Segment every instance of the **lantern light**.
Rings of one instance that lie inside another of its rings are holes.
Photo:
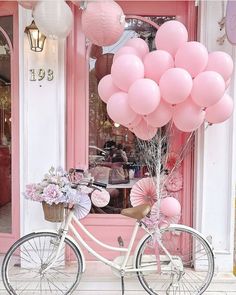
[[[46,37],[43,33],[40,32],[35,23],[33,19],[32,24],[26,27],[24,32],[27,34],[29,41],[31,50],[37,52],[42,52],[43,50]]]

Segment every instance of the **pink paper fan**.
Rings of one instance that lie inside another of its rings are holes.
[[[149,204],[152,206],[155,202],[157,199],[156,191],[156,187],[153,179],[149,177],[145,178],[144,178],[135,183],[132,188],[130,194],[130,200],[133,207],[143,204]]]
[[[182,189],[183,185],[183,179],[182,174],[178,171],[174,171],[167,177],[166,184],[166,189],[171,192],[176,192]]]
[[[79,203],[74,205],[74,212],[75,216],[79,219],[81,219],[87,216],[90,211],[91,207],[91,201],[88,195],[84,194],[81,194],[80,197]]]
[[[109,203],[110,199],[110,194],[105,190],[100,190],[102,191],[96,190],[92,192],[91,196],[91,200],[93,204],[97,207],[104,207]]]
[[[167,157],[167,160],[165,164],[165,169],[168,169],[169,171],[173,169],[177,163],[177,161],[179,157],[180,156],[176,153],[172,152],[171,151]]]

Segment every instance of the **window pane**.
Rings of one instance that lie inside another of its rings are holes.
[[[114,53],[126,43],[130,38],[139,37],[145,40],[152,51],[155,45],[154,41],[156,30],[153,26],[148,23],[138,19],[128,19],[126,22],[125,31],[119,41],[115,44],[108,47],[100,47],[92,44],[89,63],[90,68],[89,75],[89,165],[90,171],[95,180],[108,183],[108,190],[110,194],[110,201],[108,206],[102,208],[92,207],[91,213],[119,213],[121,209],[130,207],[129,194],[131,188],[138,179],[142,178],[147,170],[142,160],[142,156],[140,152],[136,137],[129,129],[112,121],[112,119],[108,116],[105,103],[100,99],[98,92],[98,83],[104,76],[110,74]],[[160,24],[175,17],[147,17],[147,19]]]

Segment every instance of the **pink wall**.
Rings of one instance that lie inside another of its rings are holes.
[[[20,228],[19,208],[20,206],[19,173],[19,84],[18,69],[19,60],[18,53],[19,55],[18,40],[18,6],[16,1],[0,1],[0,16],[9,15],[13,15],[13,47],[11,47],[11,115],[12,133],[11,166],[12,188],[12,233],[8,234],[0,234],[0,252],[6,252],[14,241],[19,238]]]

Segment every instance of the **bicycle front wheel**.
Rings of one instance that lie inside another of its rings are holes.
[[[214,256],[210,245],[201,235],[191,228],[180,225],[172,225],[167,228],[161,230],[161,243],[155,242],[155,237],[149,236],[144,240],[139,249],[136,260],[136,267],[143,270],[137,272],[138,278],[140,282],[148,294],[154,295],[171,294],[175,295],[188,294],[203,294],[211,282],[214,272]]]
[[[4,285],[9,294],[19,295],[32,294],[71,294],[78,284],[82,270],[82,261],[80,252],[74,244],[70,240],[66,238],[59,253],[58,257],[53,265],[48,270],[44,271],[54,259],[60,242],[60,237],[58,234],[49,232],[43,232],[39,233],[33,233],[25,236],[18,240],[8,251],[4,259],[2,267],[2,277]]]

